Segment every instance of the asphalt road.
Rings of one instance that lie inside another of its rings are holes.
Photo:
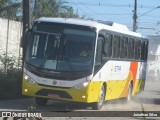
[[[136,96],[134,96],[133,100],[127,103],[126,104],[125,100],[116,100],[105,102],[105,104],[101,110],[99,111],[140,111],[140,112],[144,110],[145,111],[153,111],[153,113],[157,111],[160,111],[160,81],[151,81],[147,80],[145,86],[145,90]],[[56,101],[50,100],[46,106],[36,106],[34,100],[34,98],[25,98],[27,99],[9,100],[0,101],[0,111],[28,111],[28,110],[30,106],[34,106],[35,107],[35,111],[42,111],[44,112],[53,111],[93,111],[89,105],[78,103],[68,102],[60,101]],[[98,115],[101,112],[97,112]],[[83,116],[81,115],[80,115],[81,117]],[[77,118],[75,119],[80,119],[78,118]],[[97,119],[95,118],[94,118],[92,119]],[[114,120],[113,117],[112,119]],[[49,119],[48,117],[47,119]],[[51,117],[50,119],[52,119]],[[125,119],[127,119],[126,117]],[[156,119],[158,119],[157,117]]]

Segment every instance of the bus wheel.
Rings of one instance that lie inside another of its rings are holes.
[[[43,106],[47,104],[48,100],[47,98],[43,98],[35,97],[35,101],[37,105],[42,105]]]
[[[104,85],[103,85],[100,91],[99,100],[98,102],[93,103],[92,108],[92,109],[97,110],[101,109],[103,105],[105,98],[105,89]]]
[[[131,100],[132,98],[132,90],[133,88],[131,82],[129,85],[127,98],[127,102]]]

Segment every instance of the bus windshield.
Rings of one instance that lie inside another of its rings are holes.
[[[53,30],[52,32],[49,31],[45,32],[46,31],[41,29],[40,31],[36,30],[34,30],[30,38],[26,56],[26,62],[31,65],[38,67],[42,69],[47,69],[62,72],[60,71],[66,72],[89,71],[91,71],[93,66],[94,45],[96,36],[95,32],[76,29],[65,28],[57,30]],[[54,33],[53,31],[57,31],[55,32]]]

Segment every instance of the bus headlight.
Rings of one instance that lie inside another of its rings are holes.
[[[37,83],[32,79],[32,78],[27,75],[26,76],[25,74],[24,79],[30,83],[31,84]]]
[[[28,80],[29,76],[25,75],[24,78],[26,80]]]
[[[90,82],[84,82],[79,84],[78,84],[75,86],[74,86],[76,89],[80,89],[87,86],[89,83]]]

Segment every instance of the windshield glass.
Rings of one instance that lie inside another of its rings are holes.
[[[70,71],[78,71],[87,70],[91,70],[93,59],[93,50],[94,52],[93,45],[94,41],[93,41],[95,37],[93,32],[84,31],[71,29],[64,29],[63,34],[63,36],[60,49],[60,55],[59,57],[57,69],[59,70]]]
[[[95,37],[95,32],[82,30],[65,28],[60,30],[58,31],[60,32],[54,32],[37,31],[35,30],[32,34],[30,38],[31,38],[28,46],[26,57],[26,62],[37,67],[38,67],[51,70],[71,72],[84,71],[90,71],[92,70],[93,62],[94,49]],[[57,31],[59,30],[54,30]]]
[[[56,69],[56,62],[57,64],[56,55],[57,51],[59,42],[60,40],[60,35],[58,35],[42,33],[34,32],[36,33],[33,33],[32,39],[31,39],[28,50],[26,58],[26,61],[31,64],[38,67],[50,69]]]

